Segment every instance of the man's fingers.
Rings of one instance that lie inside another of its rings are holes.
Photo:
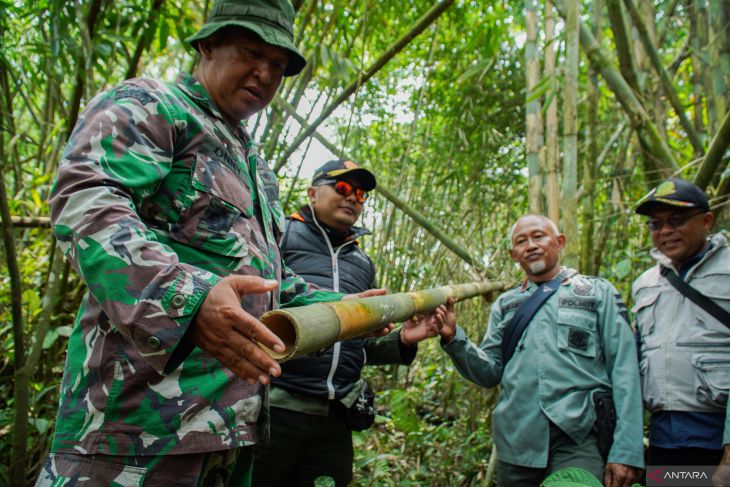
[[[240,334],[254,342],[257,342],[279,353],[285,352],[285,346],[281,339],[262,323],[246,312],[241,308],[237,314],[234,327]]]
[[[258,357],[265,361],[270,360],[275,363],[273,360],[254,344],[250,344],[251,348],[242,347],[238,350],[231,348],[226,352],[226,358],[223,363],[235,374],[239,377],[245,380],[251,385],[258,381],[264,385],[268,384],[269,380],[270,371],[265,368],[266,366],[257,362],[256,357],[256,351],[263,354],[265,357]]]
[[[239,295],[270,292],[279,286],[277,280],[270,280],[255,276],[229,276],[224,278]]]
[[[378,288],[374,289],[370,289],[359,293],[356,295],[361,298],[374,296],[383,295],[387,294],[387,290],[383,288]]]

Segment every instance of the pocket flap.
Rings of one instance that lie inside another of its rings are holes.
[[[660,293],[658,289],[653,289],[651,290],[642,290],[639,294],[636,299],[636,303],[631,310],[634,314],[638,313],[640,310],[653,305],[656,301]]]
[[[226,163],[199,152],[196,156],[196,161],[191,185],[196,189],[213,195],[239,210],[243,216],[250,218],[253,214],[253,206],[250,188],[245,180],[247,175],[235,170]]]

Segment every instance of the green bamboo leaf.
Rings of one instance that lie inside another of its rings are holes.
[[[586,470],[575,467],[567,467],[554,472],[545,479],[541,485],[543,487],[603,487],[603,484],[592,474]]]
[[[398,390],[400,391],[393,391],[390,403],[392,420],[399,430],[409,433],[420,430],[420,419],[415,411],[415,403],[407,391]]]
[[[44,351],[45,350],[49,349],[57,340],[59,336],[57,329],[50,329],[45,335],[42,347]]]
[[[23,302],[24,302],[29,315],[33,315],[40,310],[41,306],[41,300],[36,291],[30,289],[26,289],[23,293]]]
[[[618,279],[623,279],[629,275],[632,267],[632,263],[630,259],[624,259],[617,264],[615,270],[615,274]]]

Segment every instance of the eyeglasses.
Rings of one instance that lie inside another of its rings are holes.
[[[704,214],[704,211],[691,213],[674,215],[664,220],[656,218],[650,218],[647,222],[648,228],[652,231],[660,231],[664,226],[666,224],[673,228],[677,228],[686,224],[688,220],[698,215]]]
[[[351,195],[354,191],[356,200],[358,203],[363,204],[368,200],[369,193],[359,188],[356,188],[351,184],[343,180],[322,180],[319,185],[328,185],[333,186],[336,192],[344,197]]]

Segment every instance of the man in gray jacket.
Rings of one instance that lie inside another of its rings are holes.
[[[730,250],[722,233],[708,237],[714,222],[707,197],[695,184],[679,179],[670,179],[656,187],[636,209],[636,213],[646,216],[654,248],[651,253],[658,264],[644,272],[634,283],[632,291],[640,355],[643,401],[651,413],[649,437],[650,443],[648,463],[655,465],[726,465],[715,476],[715,485],[730,485],[727,467],[730,463],[730,417],[728,413],[728,391],[730,387],[730,323],[724,323],[684,295],[667,280],[670,272],[725,310],[730,312]]]

